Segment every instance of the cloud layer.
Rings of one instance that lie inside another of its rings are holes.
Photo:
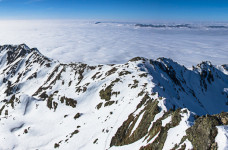
[[[226,29],[175,29],[158,29],[137,27],[133,24],[113,23],[105,23],[95,24],[94,22],[84,21],[66,21],[62,20],[56,21],[51,20],[41,21],[36,20],[30,21],[0,21],[0,44],[18,44],[25,43],[30,47],[36,47],[45,55],[51,58],[64,62],[82,62],[92,64],[125,63],[130,59],[137,56],[141,56],[155,59],[159,57],[166,57],[171,58],[180,63],[189,67],[205,60],[209,60],[214,64],[223,64],[228,63],[228,30]]]

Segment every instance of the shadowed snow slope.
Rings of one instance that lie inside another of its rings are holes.
[[[35,48],[31,49],[24,44],[20,45],[8,45],[0,46],[0,133],[0,149],[68,149],[172,149],[210,149],[217,148],[221,149],[227,145],[219,142],[219,137],[225,137],[227,134],[228,116],[227,112],[228,108],[228,65],[215,66],[208,62],[203,62],[194,67],[190,70],[167,58],[159,58],[156,60],[152,60],[140,57],[133,58],[125,64],[102,65],[92,66],[83,63],[65,64],[50,59],[44,56]],[[208,137],[203,140],[199,140],[203,136]]]

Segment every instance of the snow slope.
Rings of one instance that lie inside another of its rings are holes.
[[[162,58],[155,60],[138,57],[132,59],[124,64],[102,65],[91,66],[83,63],[72,63],[64,64],[48,58],[43,55],[35,48],[31,49],[24,44],[19,45],[8,45],[0,46],[0,95],[1,99],[0,106],[0,149],[52,149],[56,148],[61,149],[152,149],[176,149],[181,148],[190,149],[198,145],[191,138],[194,133],[186,131],[194,127],[197,116],[217,114],[228,110],[228,95],[227,91],[228,85],[227,65],[215,66],[208,62],[203,62],[196,66],[191,71],[170,59]],[[218,122],[212,124],[213,130],[217,126],[226,125],[227,114],[217,117]],[[216,138],[219,149],[223,146],[218,141],[221,131]],[[210,146],[215,144],[215,136],[212,141]]]
[[[219,145],[218,150],[228,149],[228,127],[226,126],[221,126],[217,127],[218,129],[218,135],[216,137],[216,142],[220,144],[217,145]]]

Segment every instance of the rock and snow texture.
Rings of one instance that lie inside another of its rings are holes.
[[[88,66],[87,64],[79,63],[63,64],[57,61],[52,60],[44,56],[35,48],[31,49],[24,44],[15,46],[11,45],[0,46],[0,132],[0,149],[79,149],[187,149],[214,148],[225,149],[226,145],[222,144],[218,140],[225,140],[224,136],[227,135],[227,130],[220,130],[228,124],[228,95],[227,91],[228,85],[227,65],[215,66],[208,62],[203,62],[194,67],[190,70],[167,58],[160,58],[156,60],[151,60],[140,57],[133,58],[125,64]],[[209,137],[207,142],[197,143],[196,139],[201,139],[201,134]],[[203,132],[199,135],[197,134],[199,129]]]

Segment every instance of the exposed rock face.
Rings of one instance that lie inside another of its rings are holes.
[[[0,149],[53,149],[53,148],[64,149],[139,149],[217,149],[219,146],[215,139],[218,133],[217,126],[228,125],[228,78],[227,65],[215,66],[208,62],[203,62],[190,70],[167,58],[160,58],[156,60],[151,60],[139,57],[134,58],[125,64],[113,65],[103,65],[91,66],[82,63],[68,64],[63,64],[57,61],[52,60],[44,56],[35,48],[31,49],[24,44],[16,46],[8,45],[0,46],[0,145]]]
[[[221,125],[220,121],[215,117],[213,116],[209,116],[205,117],[201,117],[196,120],[194,125],[186,131],[188,139],[190,140],[193,145],[194,148],[197,149],[218,149],[215,147],[213,148],[214,145],[216,145],[215,142],[215,138],[217,134],[217,131],[216,126]]]
[[[156,114],[159,113],[159,107],[157,106],[158,102],[156,101],[152,101],[150,98],[145,105],[146,105],[142,111],[135,117],[134,117],[133,113],[129,115],[128,119],[125,121],[124,121],[123,125],[119,128],[115,135],[112,139],[110,146],[116,145],[117,146],[125,145],[133,143],[136,141],[137,141],[142,138],[148,134],[149,126],[150,128],[150,123],[153,121]],[[140,115],[142,115],[142,118],[138,126],[138,128],[133,131],[132,131],[135,124],[139,118]]]

